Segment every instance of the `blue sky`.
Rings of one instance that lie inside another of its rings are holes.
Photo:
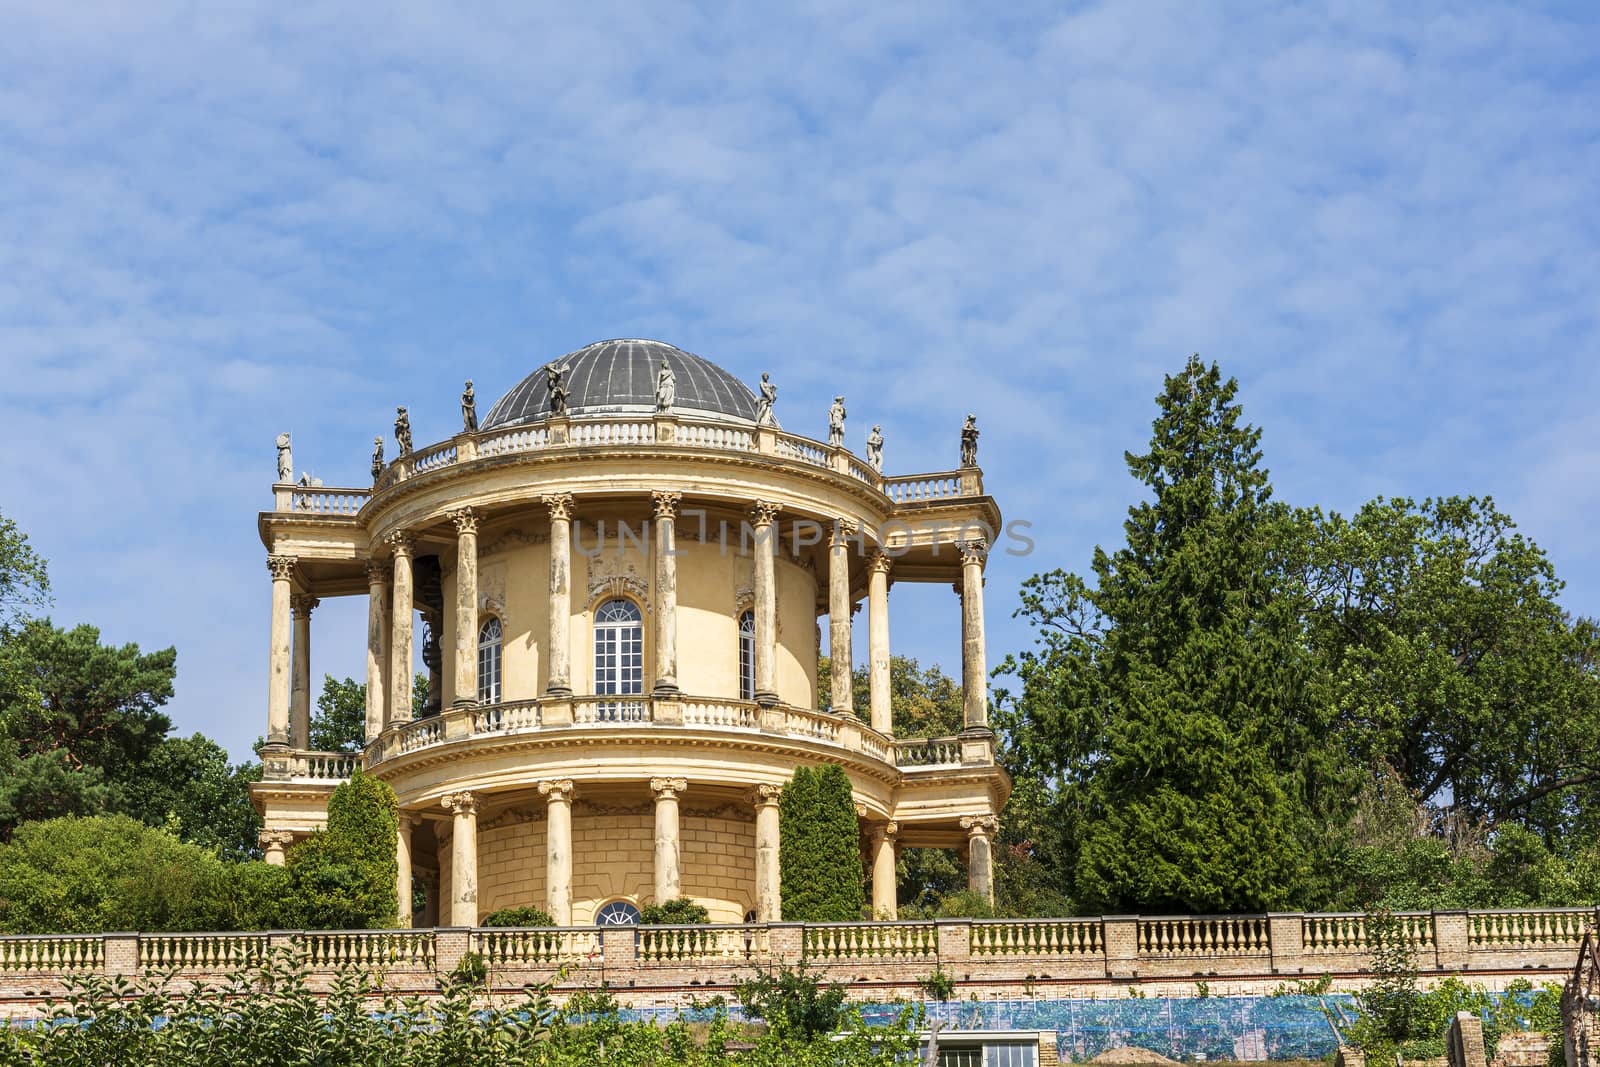
[[[603,337],[656,336],[717,361],[750,382],[771,370],[786,428],[821,435],[832,394],[850,399],[852,446],[881,421],[891,474],[949,467],[963,414],[979,414],[986,481],[1007,515],[1034,523],[1035,555],[990,564],[991,660],[1031,640],[1010,616],[1022,577],[1057,565],[1082,570],[1095,543],[1115,544],[1133,490],[1121,453],[1144,446],[1161,380],[1195,350],[1238,378],[1281,498],[1348,511],[1376,494],[1490,494],[1553,556],[1574,612],[1600,614],[1596,413],[1600,398],[1600,7],[1437,4],[853,4],[757,5],[228,5],[148,2],[0,5],[0,504],[51,561],[57,623],[96,622],[111,640],[178,648],[177,726],[214,735],[241,757],[265,723],[268,581],[254,513],[269,506],[276,432],[293,430],[297,464],[333,485],[365,483],[370,442],[408,404],[420,444],[454,431],[461,379],[475,378],[483,407],[544,360]],[[958,609],[946,588],[898,585],[891,613],[896,650],[959,668]],[[316,616],[314,671],[361,673],[365,609],[355,600],[325,603]]]

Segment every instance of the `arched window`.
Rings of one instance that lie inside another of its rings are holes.
[[[478,690],[477,697],[480,704],[498,704],[502,699],[502,624],[499,618],[491,616],[480,627],[478,639]]]
[[[618,925],[639,925],[642,912],[630,901],[618,899],[604,905],[596,912],[595,925],[599,926]]]
[[[597,695],[638,696],[643,694],[643,650],[642,617],[639,607],[629,600],[618,598],[603,602],[595,613],[594,636],[594,690]],[[605,701],[596,706],[599,721],[641,721],[645,715],[643,701]]]
[[[740,615],[738,621],[739,694],[740,700],[753,700],[755,696],[755,625],[753,611],[747,610]]]

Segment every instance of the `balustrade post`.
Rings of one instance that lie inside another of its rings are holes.
[[[769,949],[771,957],[775,962],[792,966],[799,964],[804,958],[804,943],[805,923],[771,922],[769,926]]]
[[[1432,912],[1435,965],[1441,971],[1463,971],[1471,968],[1470,930],[1469,915],[1464,909]]]
[[[1272,971],[1276,974],[1296,974],[1304,972],[1304,915],[1300,913],[1271,913],[1267,916],[1269,944]]]
[[[102,975],[109,978],[137,976],[140,972],[140,939],[138,933],[128,932],[101,934],[103,948]]]
[[[1104,916],[1102,920],[1102,939],[1106,977],[1113,979],[1130,979],[1138,976],[1138,916]]]
[[[633,925],[601,927],[600,932],[601,957],[608,972],[615,973],[612,968],[631,968],[637,960],[637,940],[639,927]]]
[[[849,538],[860,528],[854,521],[841,517],[835,520],[830,548],[829,563],[830,670],[831,690],[831,709],[835,714],[846,715],[853,713],[853,661],[851,637],[852,613],[849,570]]]
[[[463,958],[470,949],[471,930],[466,928],[452,927],[437,928],[433,933],[435,970],[437,975],[442,978],[451,974],[458,968]]]
[[[971,921],[966,919],[935,919],[937,961],[939,965],[968,963],[971,956]]]
[[[779,508],[774,504],[758,501],[751,509],[751,523],[754,534],[753,554],[754,614],[755,629],[754,646],[755,699],[764,709],[774,706],[778,700],[775,686],[776,652],[775,554],[778,534],[776,523]]]
[[[452,703],[457,708],[469,708],[477,705],[478,607],[478,568],[477,517],[471,508],[463,508],[449,513],[457,533],[456,601],[453,625],[455,632],[455,650],[453,668],[454,691]]]

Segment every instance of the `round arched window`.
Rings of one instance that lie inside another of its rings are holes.
[[[491,616],[481,625],[478,644],[478,699],[481,704],[496,704],[501,701],[502,649],[503,628],[499,618]]]
[[[620,925],[638,925],[641,915],[640,910],[631,902],[624,900],[616,900],[603,905],[596,913],[595,924],[599,926]]]
[[[597,695],[638,696],[643,694],[643,660],[642,615],[638,606],[630,600],[617,598],[602,603],[595,612],[594,633],[594,691]],[[606,701],[597,705],[597,717],[602,721],[640,721],[644,716],[644,704],[639,701]]]
[[[747,610],[740,615],[738,621],[739,643],[739,697],[743,700],[753,700],[755,696],[755,623],[753,611]]]

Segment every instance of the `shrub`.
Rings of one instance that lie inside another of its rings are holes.
[[[555,925],[552,917],[546,912],[534,906],[500,908],[480,920],[480,925],[486,927],[542,927]]]
[[[783,921],[820,922],[860,920],[864,903],[864,874],[860,860],[858,823],[849,779],[841,767],[830,764],[814,768],[798,767],[780,796],[780,860]]]
[[[929,998],[936,1001],[948,1001],[954,998],[955,990],[954,978],[942,969],[942,965],[938,965],[935,970],[918,981],[918,985]]]
[[[671,925],[704,924],[709,923],[710,919],[707,909],[692,899],[680,897],[657,904],[651,904],[644,907],[641,912],[640,923],[648,925]]]
[[[754,978],[738,983],[735,994],[746,1011],[766,1021],[774,1032],[780,1035],[808,1039],[836,1031],[845,1012],[846,989],[838,983],[823,984],[819,977],[809,972],[803,961],[795,967],[781,966],[770,970],[760,969]]]
[[[969,889],[965,889],[944,895],[937,903],[936,918],[992,919],[996,917],[996,909],[983,895]]]
[[[328,827],[290,848],[288,858],[292,890],[284,911],[288,924],[308,929],[348,929],[390,927],[397,922],[397,803],[391,787],[357,769],[349,780],[337,787],[328,803]]]

